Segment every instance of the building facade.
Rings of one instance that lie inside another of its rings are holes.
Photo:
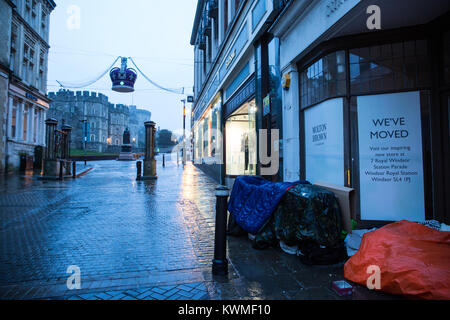
[[[214,164],[205,163],[213,153],[211,146],[216,139],[213,135],[215,108],[217,104],[222,129],[224,161],[219,176],[223,181],[238,174],[261,174],[262,163],[257,146],[265,137],[255,133],[260,129],[280,129],[275,142],[267,144],[279,153],[279,172],[265,177],[275,180],[293,181],[302,179],[353,188],[354,218],[360,221],[380,222],[406,219],[415,221],[435,219],[449,224],[450,199],[449,117],[450,113],[449,60],[449,1],[389,0],[348,0],[242,1],[225,37],[221,38],[221,19],[230,14],[230,1],[199,1],[199,9],[208,16],[208,7],[218,2],[219,49],[214,51],[214,32],[207,30],[217,22],[196,23],[206,16],[198,13],[191,40],[196,52],[195,101],[193,109],[193,137],[194,153],[200,167],[208,167],[205,171],[214,174]],[[257,164],[252,166],[252,154]],[[258,33],[259,22],[264,25]],[[209,60],[209,45],[212,53]],[[257,136],[249,140],[250,134]]]
[[[1,62],[3,72],[1,77],[3,82],[0,86],[0,91],[2,114],[1,171],[11,171],[19,167],[22,159],[33,159],[37,148],[41,150],[45,143],[44,138],[45,129],[44,124],[50,101],[46,95],[48,57],[49,43],[48,45],[50,15],[56,5],[52,0],[13,0],[9,1],[1,1],[2,11],[2,18],[1,39],[2,43]],[[5,87],[5,81],[6,77],[8,101],[4,105]]]
[[[120,152],[120,147],[123,142],[123,133],[128,127],[131,134],[131,142],[137,151],[145,145],[145,133],[144,122],[151,120],[151,112],[136,107],[110,103],[107,96],[100,93],[85,91],[79,91],[61,90],[57,92],[49,92],[49,98],[51,99],[50,108],[48,112],[48,118],[53,118],[57,120],[59,124],[67,124],[72,126],[71,149],[86,150],[101,152],[112,152],[116,153]]]
[[[194,163],[217,180],[230,185],[237,175],[263,175],[273,180],[281,179],[279,173],[262,173],[264,166],[258,165],[259,153],[259,130],[275,128],[282,134],[281,115],[279,111],[281,105],[279,95],[274,97],[267,106],[271,108],[272,113],[262,109],[263,102],[269,91],[278,92],[281,86],[277,79],[279,75],[278,66],[278,41],[272,39],[266,32],[270,24],[278,15],[285,5],[285,1],[260,0],[254,1],[231,0],[205,1],[199,0],[191,40],[194,50],[195,61],[194,96],[195,100],[192,110],[191,120]],[[268,150],[268,155],[280,149],[278,140],[274,150]],[[271,140],[270,133],[265,138]]]

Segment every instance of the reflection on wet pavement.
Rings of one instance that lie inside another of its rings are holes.
[[[82,288],[77,294],[94,297],[91,292],[110,292],[109,297],[144,297],[151,298],[164,291],[160,297],[172,298],[166,294],[182,290],[174,287],[192,283],[203,283],[209,295],[197,293],[198,298],[227,299],[338,299],[330,289],[331,281],[343,279],[342,265],[327,267],[304,267],[295,256],[289,256],[274,248],[262,251],[253,250],[247,238],[228,238],[228,254],[230,262],[230,274],[226,279],[211,276],[211,262],[213,254],[215,202],[214,191],[217,184],[190,163],[184,168],[168,160],[164,168],[158,163],[158,179],[154,181],[136,181],[136,162],[102,161],[90,163],[96,168],[80,179],[59,181],[43,181],[28,177],[12,177],[0,181],[0,298],[36,298],[74,296],[66,287],[67,267],[74,264],[80,267]],[[123,293],[137,287],[135,295]],[[187,292],[176,297],[189,299]]]

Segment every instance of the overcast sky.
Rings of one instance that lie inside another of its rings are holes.
[[[189,42],[196,8],[197,0],[93,0],[55,0],[57,6],[51,15],[49,44],[50,48],[48,68],[48,91],[57,91],[59,86],[55,80],[78,83],[95,78],[109,67],[117,56],[132,57],[141,70],[151,79],[163,87],[172,88],[186,87],[185,93],[192,93],[194,64],[193,57],[193,49]],[[81,89],[70,89],[74,91],[87,90],[101,92],[109,97],[109,102],[133,105],[152,112],[152,119],[159,127],[181,132],[182,126],[182,100],[185,96],[170,93],[157,89],[139,74],[135,86],[136,91],[132,93],[117,93],[112,91],[109,73],[96,83]],[[77,7],[80,13],[79,26],[76,17]],[[187,114],[189,117],[191,104],[187,104]],[[188,129],[190,121],[188,117],[186,123]],[[115,64],[120,67],[120,60]],[[75,11],[70,8],[75,5]],[[130,61],[127,67],[132,67]]]

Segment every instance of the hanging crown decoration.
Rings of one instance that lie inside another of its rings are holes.
[[[137,78],[137,72],[131,68],[127,68],[127,58],[121,57],[121,68],[116,67],[110,70],[110,76],[112,83],[112,90],[118,92],[134,92],[134,85]]]

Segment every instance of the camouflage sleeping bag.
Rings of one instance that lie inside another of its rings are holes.
[[[276,210],[268,222],[256,236],[253,242],[253,247],[259,249],[263,249],[276,243],[280,240],[289,246],[298,246],[304,256],[300,256],[303,263],[316,264],[326,264],[335,263],[341,261],[346,257],[344,244],[341,237],[342,225],[340,208],[334,193],[323,188],[317,186],[305,184],[299,184],[288,191],[281,200]]]

